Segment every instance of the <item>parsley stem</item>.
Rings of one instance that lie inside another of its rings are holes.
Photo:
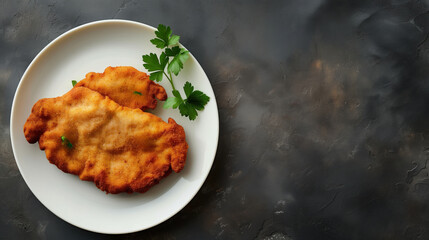
[[[176,90],[174,84],[172,80],[172,76],[170,71],[169,73],[171,81],[171,84],[173,88],[173,90]]]
[[[168,75],[164,72],[163,72],[167,79],[171,82],[171,80]]]
[[[172,86],[174,92],[175,90],[176,92],[176,89],[172,80],[170,82]]]
[[[171,74],[170,73],[170,77],[164,72],[163,72],[166,77],[169,81],[172,86],[173,90],[177,90],[176,89],[173,82],[171,78]]]
[[[163,72],[164,74],[169,81],[173,89],[173,91],[176,91],[176,89],[172,80],[172,78],[171,71],[170,73],[167,69],[167,73],[169,73],[169,77],[165,72],[164,70]],[[168,66],[170,62],[170,60],[168,57],[167,63],[166,65]]]

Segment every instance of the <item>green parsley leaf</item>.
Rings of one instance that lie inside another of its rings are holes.
[[[189,57],[189,51],[184,50],[186,49],[181,48],[179,53],[175,55],[171,62],[168,65],[167,70],[172,73],[173,73],[177,76],[181,69],[183,69],[183,64]]]
[[[164,103],[163,108],[166,109],[171,108],[175,109],[184,101],[179,98],[175,97],[169,97]]]
[[[142,65],[150,72],[150,80],[154,80],[158,82],[162,80],[165,67],[166,66],[168,62],[168,57],[164,54],[166,53],[161,53],[159,60],[157,55],[153,53],[148,54],[150,55],[143,55],[143,62],[146,63]]]
[[[135,94],[142,96],[142,93],[137,91],[134,91],[134,95]]]
[[[168,56],[173,56],[173,57],[180,53],[181,48],[178,46],[177,46],[170,48],[166,48],[165,53]]]
[[[77,83],[77,81],[76,80],[72,80],[72,82],[73,88]]]
[[[73,146],[69,140],[64,136],[61,136],[62,145],[63,145],[69,148],[70,149],[74,148],[73,147]]]
[[[170,36],[172,32],[170,28],[165,26],[166,25],[159,24],[157,30],[155,31],[155,35],[159,38],[152,39],[151,42],[158,48],[165,48],[167,45],[168,47],[168,41]]]
[[[194,88],[191,83],[187,82],[186,82],[183,88],[187,98],[189,98],[189,97],[193,91],[194,89]]]
[[[162,54],[161,55],[159,60],[157,54],[151,53],[148,55],[143,55],[143,61],[146,63],[142,65],[149,71],[153,71],[162,70],[164,69],[162,65],[163,65],[163,61],[165,58],[165,54]],[[164,55],[164,57],[162,56]],[[165,68],[165,65],[164,66]]]
[[[199,111],[203,110],[205,105],[207,104],[210,99],[207,95],[202,92],[198,90],[194,90],[194,88],[190,82],[186,82],[183,88],[186,95],[188,99],[182,100],[179,92],[177,90],[173,91],[174,99],[168,100],[170,101],[167,106],[175,108],[175,104],[179,104],[178,105],[181,115],[187,117],[191,120],[195,120],[198,115],[197,109]]]
[[[182,101],[183,101],[183,100],[179,92],[180,91],[174,90],[172,92],[174,96],[178,98]]]
[[[162,49],[169,46],[174,45],[178,43],[180,39],[180,37],[176,35],[172,35],[172,31],[170,27],[166,27],[165,25],[159,24],[157,30],[155,31],[155,35],[158,37],[151,40],[150,40],[152,44],[153,44],[158,48]]]
[[[150,80],[159,82],[162,81],[163,77],[163,72],[159,71],[158,72],[154,72],[150,74],[150,78],[149,78]]]
[[[169,40],[168,46],[172,46],[173,45],[178,44],[180,37],[181,36],[176,35],[172,35]]]
[[[149,41],[157,47],[157,48],[161,48],[162,49],[166,47],[166,45],[164,41],[160,39],[156,38],[153,39]]]
[[[204,109],[204,106],[208,103],[210,99],[207,95],[202,92],[197,90],[191,93],[189,97],[188,95],[187,102],[190,104],[196,109],[200,111]]]
[[[196,110],[193,106],[186,102],[185,102],[179,105],[180,114],[181,113],[183,117],[184,116],[189,117],[190,120],[195,120],[198,115],[197,111]]]

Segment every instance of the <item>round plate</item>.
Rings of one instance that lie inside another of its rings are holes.
[[[121,20],[105,20],[82,25],[63,34],[49,44],[39,53],[26,70],[17,88],[12,107],[10,126],[12,147],[16,161],[22,176],[34,195],[51,211],[64,220],[78,227],[95,232],[116,234],[140,231],[156,225],[170,218],[184,207],[196,194],[205,180],[211,168],[217,148],[219,129],[218,112],[215,97],[207,76],[195,58],[191,56],[185,64],[184,68],[175,80],[176,86],[183,86],[185,81],[190,81],[196,89],[201,90],[209,96],[210,100],[204,111],[200,112],[197,119],[193,121],[181,116],[178,110],[164,110],[161,103],[153,112],[165,121],[170,117],[184,127],[189,148],[186,165],[182,172],[171,174],[145,193],[123,194],[107,194],[98,189],[93,182],[82,181],[75,175],[64,173],[46,159],[45,153],[39,150],[38,144],[28,144],[23,133],[23,126],[31,111],[33,104],[39,99],[61,96],[72,88],[71,80],[82,80],[87,72],[103,72],[107,66],[131,66],[143,72],[142,55],[152,52],[161,53],[149,42],[154,36],[155,28],[136,22]],[[172,88],[166,79],[161,83],[169,94]]]

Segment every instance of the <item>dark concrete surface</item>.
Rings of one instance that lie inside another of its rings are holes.
[[[72,1],[0,0],[0,239],[297,239],[429,239],[429,181],[427,164],[429,153],[429,1],[385,0],[365,0],[213,1]],[[167,221],[149,230],[121,236],[98,234],[79,229],[56,217],[35,198],[22,179],[12,154],[9,132],[9,116],[14,92],[23,73],[30,62],[43,47],[60,34],[74,27],[91,21],[112,18],[129,19],[155,26],[159,23],[170,25],[176,33],[182,36],[181,41],[195,56],[206,71],[216,94],[220,113],[220,136],[218,152],[210,175],[196,197],[179,213]]]

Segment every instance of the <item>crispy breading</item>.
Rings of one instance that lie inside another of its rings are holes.
[[[148,109],[154,109],[157,104],[157,99],[164,101],[167,97],[165,89],[160,85],[150,80],[147,74],[132,67],[124,66],[119,67],[107,67],[103,73],[97,73],[93,72],[87,73],[85,78],[77,83],[75,87],[83,86],[89,88],[98,92],[105,96],[107,96],[121,105],[132,108],[139,108],[143,110]]]
[[[146,113],[139,109],[133,109],[121,106],[109,98],[103,96],[97,92],[84,87],[76,87],[61,97],[40,99],[34,106],[31,113],[24,126],[24,133],[28,142],[32,143],[39,142],[40,149],[45,151],[46,156],[49,161],[63,171],[77,175],[83,180],[94,181],[97,187],[108,193],[133,192],[144,192],[170,173],[171,169],[179,173],[184,167],[188,148],[183,127],[170,118],[167,123],[160,118],[150,113]],[[62,143],[61,136],[69,140],[72,146]]]

